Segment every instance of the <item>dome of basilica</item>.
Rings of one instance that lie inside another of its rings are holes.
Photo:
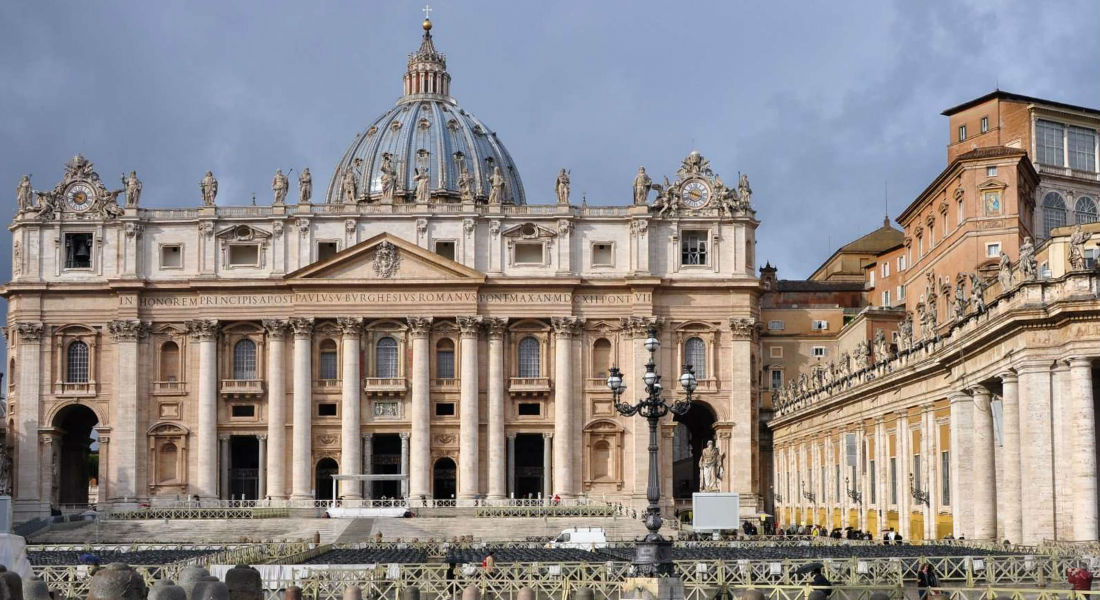
[[[526,203],[522,181],[513,160],[495,133],[481,121],[458,105],[449,92],[450,79],[444,55],[436,50],[432,41],[430,21],[425,21],[422,43],[417,51],[409,55],[407,72],[404,77],[404,94],[394,107],[376,119],[353,141],[336,168],[329,185],[326,199],[327,203],[362,202],[446,202],[471,201],[521,205]],[[494,178],[497,183],[494,195]]]

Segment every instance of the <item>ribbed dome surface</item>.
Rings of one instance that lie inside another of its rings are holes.
[[[419,50],[410,55],[405,80],[405,94],[393,108],[378,118],[356,137],[337,166],[327,192],[326,202],[342,203],[342,177],[349,168],[357,174],[359,196],[366,194],[373,202],[383,198],[382,167],[387,153],[395,171],[394,202],[413,202],[416,184],[414,177],[417,169],[426,169],[429,177],[428,187],[433,202],[460,200],[460,177],[465,169],[471,178],[472,195],[481,203],[489,197],[493,168],[499,166],[505,181],[502,204],[526,204],[525,195],[518,169],[497,136],[481,121],[463,109],[449,95],[450,78],[446,71],[445,57],[434,48],[429,28],[425,27],[424,37]]]

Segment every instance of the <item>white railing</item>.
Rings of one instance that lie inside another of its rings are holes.
[[[314,381],[313,386],[315,390],[324,393],[339,392],[342,387],[342,380],[338,379],[319,379]]]
[[[55,395],[68,397],[79,396],[83,397],[96,395],[96,382],[57,382],[55,385]]]
[[[222,395],[245,396],[252,396],[264,394],[264,381],[260,379],[223,379],[221,382],[220,391]]]
[[[386,392],[390,393],[397,392],[403,392],[407,390],[407,382],[406,378],[384,378],[370,377],[363,379],[363,388],[365,392]]]
[[[430,387],[433,391],[448,392],[454,392],[459,390],[460,386],[460,380],[456,378],[433,378],[431,381]]]
[[[509,380],[509,392],[547,392],[551,390],[549,377],[511,377]]]
[[[153,395],[182,395],[187,393],[187,383],[182,381],[153,381]]]

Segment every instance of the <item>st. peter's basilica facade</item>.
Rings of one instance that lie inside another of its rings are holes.
[[[450,77],[426,21],[422,45],[409,59],[402,98],[354,139],[323,193],[314,194],[310,172],[275,174],[270,206],[218,206],[216,174],[197,175],[196,207],[141,208],[141,182],[133,172],[118,191],[109,190],[82,155],[69,162],[59,184],[37,192],[26,178],[18,187],[19,211],[12,225],[13,278],[2,290],[8,300],[9,404],[4,426],[15,466],[11,486],[18,520],[45,513],[53,506],[88,503],[89,481],[98,481],[98,501],[119,506],[179,499],[269,499],[274,503],[340,497],[350,504],[366,498],[454,499],[459,503],[559,495],[641,505],[645,498],[648,432],[642,419],[618,416],[605,383],[610,366],[620,367],[629,386],[622,399],[636,402],[647,353],[641,344],[652,326],[662,342],[656,361],[665,381],[675,381],[682,365],[692,364],[699,383],[692,412],[662,424],[662,493],[687,499],[698,488],[696,458],[712,438],[722,454],[720,491],[739,492],[745,515],[761,509],[756,328],[759,288],[754,272],[755,221],[747,178],[728,188],[698,152],[657,171],[673,174],[660,185],[639,169],[629,206],[571,205],[568,173],[564,170],[543,204],[529,204],[518,169],[494,132],[456,103],[449,93]],[[332,489],[334,473],[391,475],[369,483],[349,479]]]

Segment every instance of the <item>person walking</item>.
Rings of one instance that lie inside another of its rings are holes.
[[[832,594],[832,584],[823,573],[821,568],[815,568],[812,572],[811,586],[816,590],[820,590],[824,595],[826,599]]]
[[[1092,586],[1093,576],[1091,572],[1085,568],[1078,568],[1072,567],[1068,569],[1066,574],[1067,582],[1071,584],[1072,591],[1090,591]]]
[[[930,591],[937,595],[939,593],[932,589],[938,587],[938,579],[935,572],[930,563],[926,562],[922,562],[918,570],[917,577],[917,584],[919,596],[919,600],[925,600]]]

